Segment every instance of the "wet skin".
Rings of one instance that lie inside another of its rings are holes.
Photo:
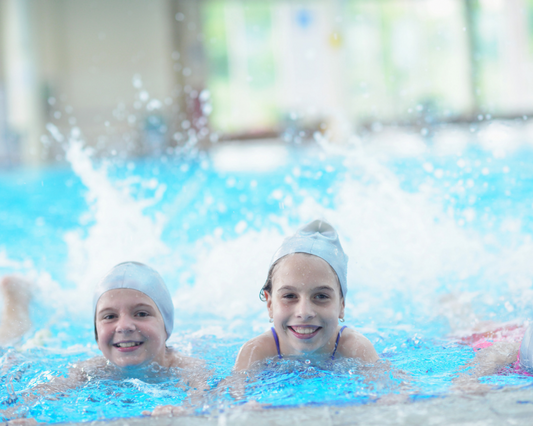
[[[269,315],[274,321],[274,326],[278,335],[281,352],[286,355],[291,355],[332,353],[337,336],[339,318],[344,318],[344,301],[341,295],[340,288],[336,275],[327,262],[316,256],[297,253],[282,260],[274,272],[272,284],[272,294],[265,293]]]
[[[98,302],[96,312],[96,328],[98,336],[98,346],[105,358],[118,367],[127,369],[146,366],[154,362],[164,367],[169,367],[172,361],[168,358],[165,344],[167,336],[163,319],[157,307],[151,298],[139,291],[130,289],[116,289],[108,291],[102,295]]]
[[[0,409],[0,416],[11,417],[19,415],[21,402],[25,404],[47,395],[57,395],[61,392],[81,386],[89,380],[115,376],[116,369],[111,367],[110,363],[124,373],[124,377],[133,377],[140,372],[144,380],[151,372],[151,366],[155,363],[168,369],[176,366],[180,371],[167,370],[164,374],[181,377],[179,386],[186,386],[186,390],[193,396],[198,399],[209,386],[206,380],[210,377],[202,361],[181,355],[176,351],[166,346],[167,333],[159,310],[151,298],[141,292],[130,289],[115,289],[104,293],[100,298],[96,307],[95,322],[98,338],[98,346],[105,358],[96,357],[73,365],[67,377],[52,377],[48,383],[39,384],[33,387],[30,392],[25,392],[19,402],[5,410]],[[180,415],[188,413],[185,407],[162,406],[154,408],[153,415],[163,414]],[[8,422],[15,424],[36,424],[35,419],[19,419]],[[148,411],[143,414],[152,413]]]

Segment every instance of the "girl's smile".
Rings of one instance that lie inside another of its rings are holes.
[[[99,299],[96,311],[96,329],[98,337],[98,345],[104,356],[118,367],[134,367],[146,365],[156,361],[159,365],[165,366],[166,342],[166,334],[164,322],[158,308],[150,297],[139,291],[131,289],[115,289],[105,292]]]
[[[338,330],[338,319],[344,317],[344,302],[341,294],[337,276],[327,262],[316,256],[300,253],[296,253],[285,258],[278,264],[273,274],[272,287],[272,294],[265,293],[268,309],[279,337],[281,350],[285,355],[318,352],[331,352],[335,344]]]
[[[308,326],[288,326],[288,328],[297,338],[302,339],[310,339],[314,337],[318,332],[321,328],[322,327]]]
[[[115,346],[119,351],[124,352],[128,352],[136,350],[139,346],[143,344],[143,342],[118,342],[120,343],[116,343],[112,346]]]

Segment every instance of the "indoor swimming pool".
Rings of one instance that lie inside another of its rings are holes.
[[[372,407],[389,399],[402,403],[432,400],[456,401],[462,390],[453,381],[475,352],[461,340],[480,321],[526,323],[533,314],[533,219],[533,138],[528,135],[528,123],[492,122],[475,128],[443,127],[429,136],[398,131],[365,139],[355,137],[344,146],[329,144],[319,136],[304,145],[272,140],[252,144],[218,143],[211,150],[180,155],[170,151],[163,157],[135,159],[115,155],[103,160],[84,147],[81,135],[71,134],[64,165],[37,169],[14,168],[0,171],[0,273],[22,273],[36,282],[32,310],[34,327],[20,346],[1,348],[1,410],[7,407],[13,394],[27,391],[57,375],[67,375],[69,366],[100,354],[95,342],[91,312],[93,286],[114,264],[130,259],[147,263],[160,272],[172,293],[175,309],[175,326],[169,343],[184,354],[205,360],[210,371],[209,388],[195,410],[196,415],[223,413],[253,399],[269,408]],[[373,343],[381,359],[377,365],[370,366],[347,360],[324,364],[298,358],[271,362],[247,383],[244,400],[236,400],[224,386],[241,344],[269,327],[267,309],[257,296],[266,278],[270,258],[283,239],[301,225],[315,218],[325,218],[336,226],[349,260],[345,324],[362,332]],[[158,405],[187,403],[187,387],[165,376],[150,381],[137,378],[96,380],[50,399],[39,398],[20,410],[42,422],[87,421],[139,416]],[[533,401],[532,378],[508,370],[480,379],[492,389],[488,392],[517,391],[516,408]]]

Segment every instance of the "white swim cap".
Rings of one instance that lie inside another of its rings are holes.
[[[162,315],[168,340],[172,332],[174,319],[174,308],[171,296],[161,276],[153,269],[141,263],[135,262],[125,262],[117,265],[110,270],[97,286],[95,290],[93,304],[93,312],[96,316],[96,307],[99,299],[107,291],[115,289],[132,289],[142,292],[153,300]]]
[[[321,258],[327,262],[335,271],[339,280],[342,292],[342,296],[346,298],[347,288],[347,267],[348,257],[344,252],[341,245],[336,230],[328,223],[321,220],[315,220],[300,228],[293,236],[285,239],[281,246],[275,253],[272,259],[270,267],[279,259],[289,254],[298,253],[307,253]]]
[[[533,324],[527,328],[520,347],[520,367],[525,370],[529,372],[533,372]]]

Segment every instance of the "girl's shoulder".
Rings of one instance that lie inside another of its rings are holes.
[[[98,356],[70,365],[68,377],[64,379],[66,387],[77,386],[85,382],[91,378],[102,375],[102,373],[108,366],[107,360],[102,356]]]
[[[167,348],[167,353],[168,367],[172,368],[176,368],[189,370],[194,369],[204,369],[206,365],[205,361],[199,359],[184,355],[172,348]]]
[[[376,362],[379,358],[378,354],[370,341],[363,335],[354,329],[347,326],[342,332],[338,345],[337,352],[343,356],[349,358],[356,358],[363,362],[368,363]]]
[[[83,372],[90,375],[93,373],[98,371],[104,368],[109,364],[106,358],[102,356],[97,356],[91,358],[72,365],[70,370],[74,371]]]
[[[235,371],[241,371],[250,369],[254,364],[261,360],[273,357],[278,355],[277,348],[271,330],[269,330],[250,340],[243,345],[238,353],[234,368]]]

